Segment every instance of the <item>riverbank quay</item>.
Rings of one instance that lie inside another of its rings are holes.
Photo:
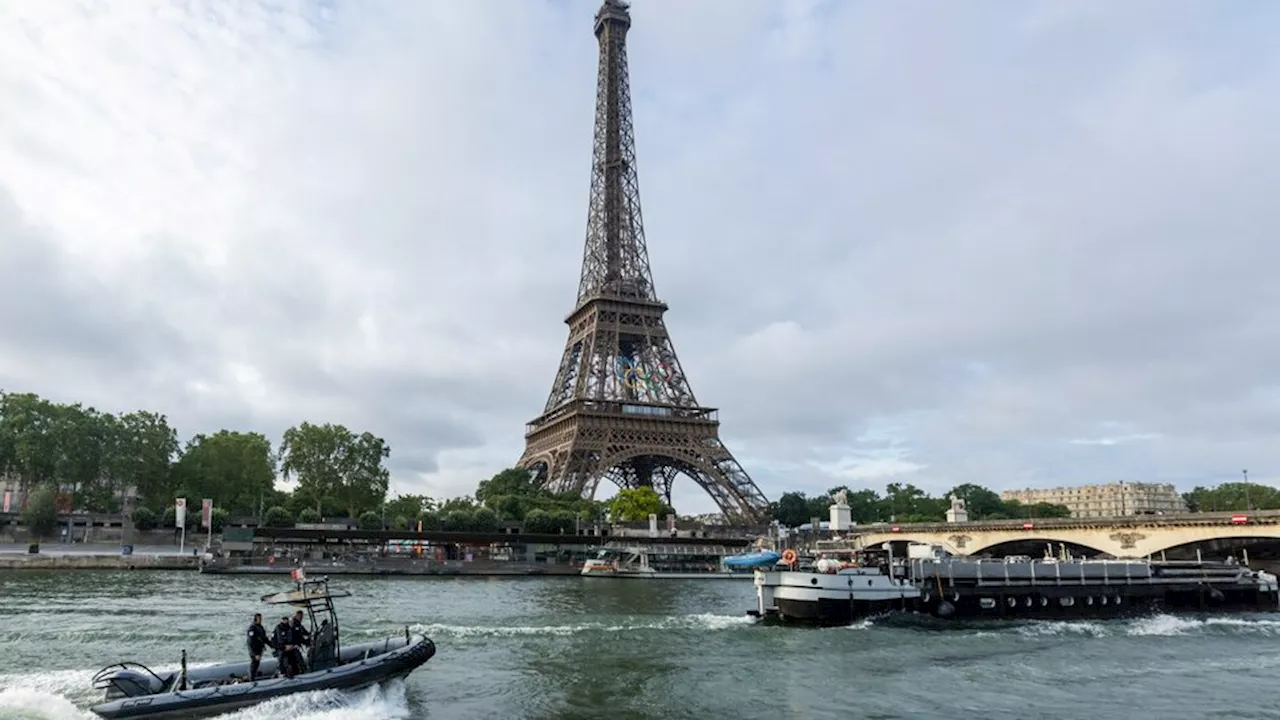
[[[132,548],[131,554],[123,554],[119,546],[93,546],[66,544],[42,544],[38,553],[30,553],[27,545],[0,545],[0,570],[194,570],[199,567],[200,558],[190,553],[179,553],[176,548]]]
[[[289,575],[297,566],[314,575],[339,576],[453,577],[464,576],[486,577],[575,576],[581,575],[581,564],[526,563],[491,561],[451,561],[441,562],[393,557],[389,558],[358,558],[334,560],[309,560],[297,565],[287,562],[268,563],[261,558],[236,558],[217,557],[201,561],[200,569],[202,573],[218,575]]]
[[[541,533],[361,530],[311,527],[307,528],[236,528],[225,531],[211,555],[202,561],[202,573],[243,575],[286,574],[296,567],[305,567],[309,572],[336,575],[469,576],[579,576],[586,559],[595,557],[606,540],[629,537],[626,531],[611,533]],[[636,534],[647,542],[662,545],[700,545],[709,542],[704,532],[672,532],[664,536],[652,537],[646,532]],[[740,549],[753,542],[749,537],[718,539],[718,543]]]

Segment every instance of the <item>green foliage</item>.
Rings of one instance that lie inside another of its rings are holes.
[[[1065,506],[1042,503],[1025,507],[1016,501],[1002,501],[998,494],[986,488],[972,484],[958,485],[942,498],[935,498],[911,484],[889,483],[883,496],[870,489],[852,490],[846,486],[834,487],[825,494],[810,498],[799,492],[784,493],[771,507],[773,517],[789,527],[798,527],[817,517],[822,521],[829,520],[831,500],[838,491],[846,491],[852,521],[860,524],[893,522],[912,523],[943,522],[950,504],[950,495],[965,500],[969,520],[984,520],[1070,517],[1070,512]]]
[[[138,506],[131,514],[130,518],[136,530],[147,531],[155,529],[157,525],[157,519],[155,513],[145,506]]]
[[[1267,485],[1261,485],[1256,483],[1230,482],[1211,488],[1197,486],[1191,491],[1182,495],[1191,512],[1238,512],[1250,509],[1261,510],[1280,509],[1280,489]]]
[[[660,518],[667,508],[660,494],[652,487],[643,486],[635,488],[621,488],[609,504],[609,511],[615,522],[627,523],[647,521],[650,514],[657,514]]]
[[[293,519],[287,509],[282,506],[277,505],[269,508],[266,512],[263,519],[263,524],[266,527],[281,528],[288,528],[294,525]]]
[[[322,511],[323,498],[333,497],[350,517],[358,517],[362,512],[380,507],[384,503],[389,484],[389,471],[381,464],[390,454],[390,449],[383,439],[367,432],[358,435],[341,425],[332,424],[316,425],[305,422],[286,430],[280,450],[281,468],[286,478],[293,474],[299,480],[296,494],[310,499],[318,511]]]
[[[565,533],[573,533],[575,525],[575,516],[571,512],[564,510],[547,511],[540,509],[535,509],[526,514],[523,524],[523,532],[552,534]]]
[[[434,531],[440,531],[443,527],[443,523],[439,514],[433,511],[423,514],[419,519],[421,522],[423,532]]]
[[[383,525],[382,520],[379,514],[372,511],[367,511],[359,515],[358,522],[358,528],[364,530],[383,530]]]
[[[22,522],[33,540],[37,542],[51,535],[57,525],[56,493],[53,485],[47,482],[43,482],[28,494],[26,506],[22,514]]]
[[[426,495],[398,495],[395,499],[387,501],[385,508],[386,515],[398,518],[403,517],[408,522],[413,522],[416,528],[416,521],[424,515],[432,510],[434,506],[434,501]]]
[[[118,417],[76,404],[66,405],[56,404],[31,393],[0,393],[0,474],[11,474],[17,478],[20,490],[28,490],[43,482],[53,482],[70,492],[74,509],[100,512],[118,510],[125,485],[136,485],[145,505],[161,507],[166,491],[172,488],[169,471],[177,446],[176,436],[164,417],[142,412],[131,413]]]
[[[225,526],[229,518],[229,513],[226,509],[215,506],[211,511],[210,516],[210,522],[213,533],[220,533]]]
[[[508,468],[499,472],[487,480],[482,480],[479,484],[475,493],[476,500],[487,505],[489,498],[497,496],[518,496],[527,497],[539,494],[542,490],[533,483],[532,475],[529,471],[517,468]]]
[[[298,515],[298,523],[311,524],[320,523],[323,519],[320,513],[315,509],[311,507],[306,507],[301,510]]]
[[[274,489],[275,463],[269,440],[260,433],[221,430],[210,436],[198,434],[187,445],[182,456],[173,469],[180,484],[180,493],[193,500],[197,498],[213,498],[215,509],[221,508],[237,514],[256,515],[261,500]]]
[[[474,513],[468,510],[459,509],[446,512],[442,517],[442,529],[446,531],[466,531],[471,529]]]
[[[528,513],[538,509],[546,516],[561,512],[588,522],[603,519],[606,503],[588,499],[573,493],[554,493],[535,484],[530,473],[526,469],[508,468],[481,482],[475,494],[483,506],[493,511],[501,521],[525,521],[527,526]],[[467,498],[456,498],[447,501],[442,509],[464,509],[474,511]],[[535,525],[542,520],[535,520]]]
[[[471,529],[478,532],[496,532],[498,528],[499,522],[497,514],[489,508],[481,507],[472,513],[471,520]]]
[[[396,515],[392,522],[392,528],[396,530],[411,530],[411,521],[406,517],[402,515]],[[416,527],[415,523],[412,527]]]

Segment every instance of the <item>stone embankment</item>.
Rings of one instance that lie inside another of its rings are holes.
[[[0,570],[123,570],[144,569],[167,570],[192,570],[198,568],[199,559],[190,555],[139,555],[68,553],[47,553],[31,554],[5,553],[0,555]]]

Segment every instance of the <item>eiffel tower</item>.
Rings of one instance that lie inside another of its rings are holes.
[[[717,411],[698,404],[677,358],[663,319],[668,305],[656,298],[642,226],[625,41],[631,21],[627,5],[621,0],[605,0],[595,17],[594,34],[600,43],[590,198],[584,256],[576,306],[566,320],[570,334],[543,414],[526,426],[526,448],[517,466],[535,471],[538,483],[551,490],[576,492],[592,498],[602,478],[625,488],[651,486],[670,502],[672,481],[681,474],[693,479],[713,498],[729,522],[754,524],[768,521],[768,501],[719,438]]]

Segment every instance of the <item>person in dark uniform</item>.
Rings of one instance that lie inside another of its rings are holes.
[[[306,672],[306,665],[301,649],[310,645],[310,633],[303,625],[303,612],[299,609],[293,617],[290,627],[291,660],[294,666],[295,673]]]
[[[247,643],[250,656],[250,682],[256,680],[256,675],[260,665],[262,655],[267,646],[275,647],[274,642],[268,637],[262,624],[262,613],[255,613],[252,622],[247,631]]]
[[[288,616],[283,616],[274,630],[274,648],[278,663],[279,672],[286,677],[292,677],[296,672],[293,660],[292,653],[295,649],[292,643],[293,632],[289,622]]]

